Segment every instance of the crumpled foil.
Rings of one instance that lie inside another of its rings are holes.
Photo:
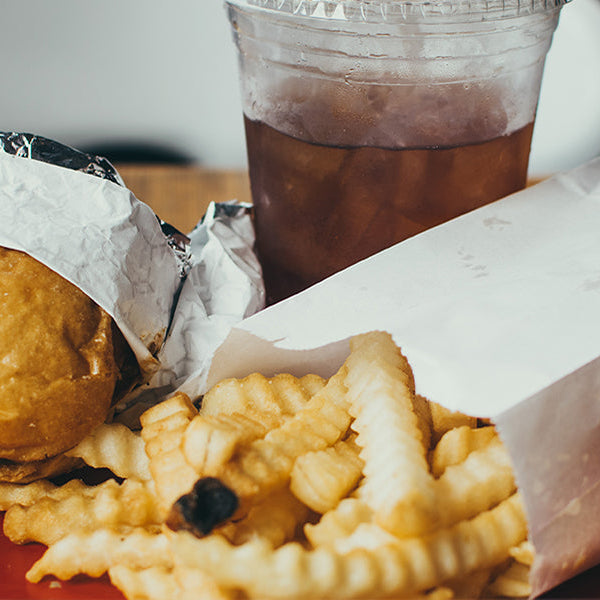
[[[7,132],[0,132],[0,149],[6,153],[20,157],[32,159],[92,175],[107,180],[125,187],[124,181],[114,166],[104,157],[83,152],[62,143],[31,133]],[[180,263],[181,277],[185,277],[189,268],[190,258],[190,244],[189,239],[175,228],[156,216],[168,241]]]
[[[171,249],[179,275],[179,285],[170,286],[166,295],[172,298],[172,308],[168,326],[157,350],[151,350],[158,366],[147,380],[126,397],[118,408],[122,420],[133,425],[136,417],[144,407],[161,399],[189,381],[186,391],[196,398],[203,393],[207,370],[215,350],[235,323],[265,307],[265,294],[260,265],[254,251],[254,231],[251,220],[251,205],[232,202],[210,204],[205,215],[191,233],[185,235],[155,215],[166,242]],[[111,182],[124,189],[122,194],[130,194],[116,168],[105,158],[85,153],[63,144],[34,134],[10,132],[0,132],[0,151],[14,156],[81,172]],[[4,229],[10,246],[20,249],[21,241],[9,241],[15,237],[6,234],[16,223],[0,224],[0,239]],[[5,220],[20,219],[20,214],[7,210]],[[31,164],[32,179],[39,177],[41,168]],[[80,246],[65,251],[86,252],[85,243],[79,240]],[[94,193],[104,194],[102,185],[93,186]],[[44,233],[52,236],[52,228],[44,223]],[[137,273],[144,273],[145,265],[138,265]],[[164,306],[165,290],[160,290],[161,302]],[[131,214],[151,212],[148,207]],[[134,260],[154,260],[150,257],[138,257]],[[53,188],[42,192],[52,197]],[[134,205],[144,204],[139,200],[133,197]],[[2,167],[11,172],[12,163]],[[98,248],[90,248],[88,252],[96,252]],[[122,261],[130,261],[132,257],[124,257]],[[114,315],[107,306],[102,306]],[[146,221],[145,231],[149,231]]]
[[[63,144],[35,134],[12,132],[0,132],[0,148],[8,154],[32,159],[83,172],[123,185],[124,182],[112,164],[105,158],[85,153]]]

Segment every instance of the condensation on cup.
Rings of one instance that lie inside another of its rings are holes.
[[[259,256],[263,267],[269,303],[277,302],[370,255],[429,228],[525,187],[530,147],[544,64],[564,0],[441,0],[437,2],[358,0],[225,0],[239,57],[248,160]]]

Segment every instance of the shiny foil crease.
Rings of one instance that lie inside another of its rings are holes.
[[[25,158],[36,160],[90,174],[111,181],[120,185],[125,185],[114,166],[105,158],[85,153],[60,143],[35,134],[11,132],[0,132],[0,148],[6,153]]]
[[[86,153],[61,143],[36,134],[15,132],[0,132],[0,149],[8,154],[47,163],[92,175],[117,184],[126,187],[124,182],[117,170],[108,159],[101,156]],[[191,248],[189,238],[172,226],[156,216],[169,245],[173,249],[178,261],[182,280],[189,271],[191,263]]]

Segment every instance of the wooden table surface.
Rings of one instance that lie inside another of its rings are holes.
[[[206,208],[211,201],[221,202],[231,200],[250,202],[249,180],[246,170],[224,170],[208,169],[197,166],[147,165],[116,165],[116,167],[130,190],[142,201],[151,206],[159,217],[184,233],[190,232],[206,211]]]
[[[151,206],[159,217],[185,233],[189,232],[203,215],[210,201],[222,202],[235,199],[242,202],[251,202],[249,179],[246,170],[220,169],[210,169],[197,166],[126,164],[115,164],[117,169],[127,185],[139,199]],[[541,179],[529,181],[529,186],[538,183]]]

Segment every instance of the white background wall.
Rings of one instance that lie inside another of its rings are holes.
[[[195,161],[211,167],[245,167],[245,152],[235,52],[221,0],[104,0],[101,4],[78,0],[4,0],[0,4],[0,86],[0,129],[35,132],[78,147],[117,142],[160,143],[189,155]],[[564,9],[548,60],[532,150],[531,170],[534,175],[570,168],[600,153],[600,0],[575,0]]]

